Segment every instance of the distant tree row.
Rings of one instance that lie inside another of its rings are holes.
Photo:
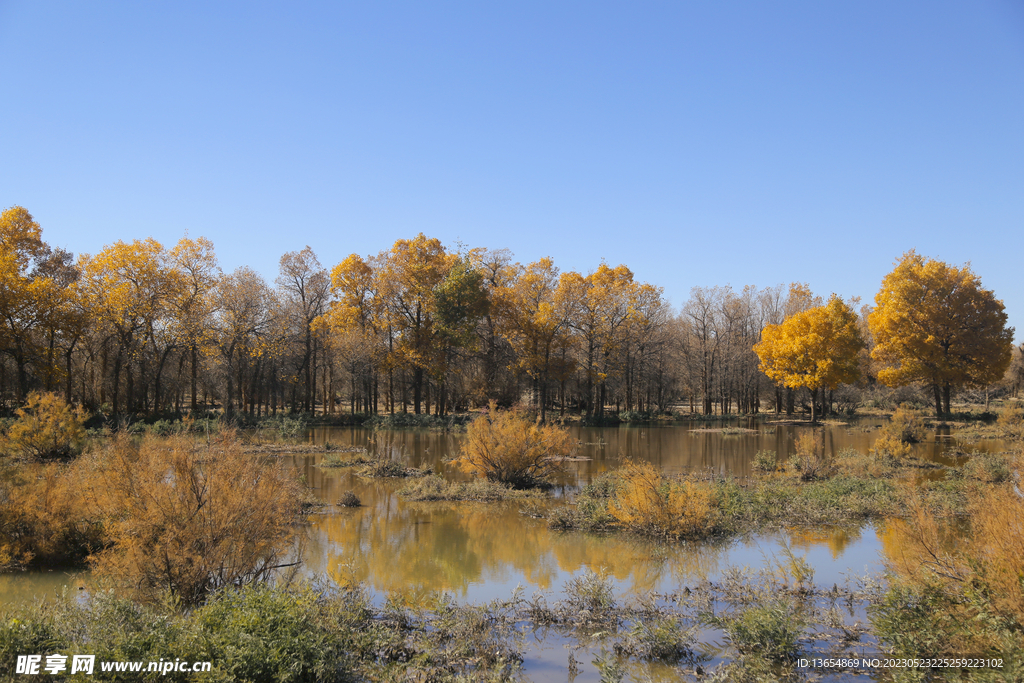
[[[30,390],[60,391],[70,401],[114,415],[152,415],[213,409],[259,416],[284,410],[325,413],[432,412],[439,415],[487,404],[529,403],[544,416],[551,410],[599,419],[608,411],[655,412],[680,403],[703,415],[793,411],[798,391],[809,390],[811,407],[827,408],[838,385],[851,382],[920,383],[935,390],[936,411],[949,413],[949,394],[959,387],[986,385],[1001,379],[1010,365],[1012,333],[1000,303],[967,268],[953,268],[909,252],[887,278],[873,308],[859,312],[835,296],[825,305],[803,284],[737,291],[729,287],[695,288],[678,313],[670,309],[659,287],[637,281],[628,267],[600,264],[590,273],[561,272],[548,257],[523,266],[506,250],[473,249],[457,252],[421,234],[370,257],[350,255],[328,273],[310,248],[284,254],[273,286],[248,267],[222,274],[211,241],[185,237],[170,249],[151,239],[112,243],[96,254],[77,257],[45,244],[40,227],[25,208],[13,207],[0,216],[0,398],[9,411],[22,403]],[[1021,384],[1019,349],[1013,372]]]

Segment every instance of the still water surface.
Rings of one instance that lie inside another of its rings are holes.
[[[399,480],[370,480],[359,477],[349,468],[319,468],[320,453],[286,456],[325,503],[335,503],[345,491],[354,491],[364,504],[360,509],[329,507],[325,514],[312,516],[302,555],[308,572],[344,581],[360,580],[377,593],[399,590],[447,591],[470,601],[507,597],[515,586],[558,593],[571,577],[587,569],[608,572],[622,592],[668,590],[704,578],[714,579],[727,566],[762,567],[791,548],[813,565],[818,583],[842,583],[846,575],[880,571],[880,540],[873,525],[857,530],[786,530],[725,542],[658,543],[624,535],[550,531],[543,520],[524,515],[519,503],[457,503],[404,501],[396,493],[406,483]],[[572,463],[555,496],[569,496],[599,474],[616,468],[625,457],[650,461],[670,474],[706,470],[739,477],[750,476],[753,457],[761,449],[792,455],[795,439],[807,426],[750,424],[747,431],[733,434],[678,426],[573,428],[584,460]],[[358,428],[323,428],[310,431],[309,442],[383,449],[410,466],[432,469],[451,479],[464,476],[445,460],[457,454],[463,434],[431,431],[399,431],[376,435]],[[834,453],[848,447],[866,453],[876,439],[881,420],[866,418],[852,424],[825,427],[824,447]],[[947,464],[954,463],[954,442],[939,432],[916,446],[916,456]],[[972,443],[971,449],[994,452],[1003,446],[997,440]]]
[[[306,574],[328,577],[338,582],[361,581],[379,597],[390,591],[447,591],[463,600],[478,601],[507,597],[518,584],[532,591],[559,593],[570,578],[588,569],[607,572],[622,593],[672,589],[705,578],[714,579],[728,566],[763,567],[790,547],[813,566],[818,584],[841,583],[847,575],[878,571],[881,567],[879,535],[871,524],[860,529],[785,530],[723,542],[657,543],[624,535],[550,531],[544,520],[525,515],[519,503],[406,502],[396,494],[406,481],[361,479],[351,468],[319,468],[322,453],[281,455],[300,472],[327,507],[323,513],[311,516],[299,551]],[[759,449],[792,455],[795,437],[808,428],[803,425],[738,423],[739,434],[681,426],[572,427],[581,444],[579,455],[555,490],[555,498],[570,496],[601,473],[617,468],[625,457],[649,461],[671,474],[704,470],[740,477],[751,476],[751,460]],[[411,429],[377,434],[362,428],[317,428],[309,431],[305,442],[383,449],[412,467],[431,468],[449,478],[465,477],[446,461],[457,454],[463,434]],[[86,576],[55,571],[0,575],[0,603],[53,595],[65,587],[76,592]],[[865,417],[849,425],[825,426],[825,447],[834,453],[849,447],[865,453],[875,440],[882,419]],[[915,446],[917,456],[951,465],[954,442],[938,432]],[[354,491],[364,505],[358,509],[334,506],[344,491]],[[996,452],[1004,446],[999,441],[980,441],[968,448]]]

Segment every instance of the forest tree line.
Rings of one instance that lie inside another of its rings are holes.
[[[453,250],[421,234],[368,258],[353,254],[328,271],[309,247],[283,255],[273,284],[247,266],[223,274],[210,240],[186,237],[170,248],[150,239],[116,243],[78,257],[44,243],[40,226],[24,208],[12,207],[0,217],[0,395],[7,411],[22,404],[30,391],[60,392],[66,400],[109,415],[156,415],[222,409],[224,413],[257,417],[285,410],[320,414],[403,412],[445,414],[497,402],[502,405],[527,402],[544,416],[550,411],[601,420],[608,411],[658,412],[679,404],[701,415],[793,411],[799,394],[764,374],[755,349],[765,330],[824,303],[800,283],[763,288],[696,287],[679,310],[671,309],[660,287],[638,281],[627,267],[598,264],[591,273],[562,272],[549,257],[523,265],[506,249]],[[1011,333],[1000,303],[983,302],[994,331],[986,369],[936,375],[912,368],[895,379],[933,384],[939,401],[942,381],[949,388],[991,383],[1005,374],[1015,393],[1022,383],[1021,348],[1010,350]],[[860,382],[871,383],[893,363],[873,357],[867,306],[857,320],[865,343],[859,352]],[[820,395],[826,410],[835,386]]]

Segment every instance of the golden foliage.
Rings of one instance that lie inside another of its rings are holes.
[[[546,425],[533,421],[520,411],[499,411],[492,400],[489,411],[469,424],[461,456],[454,461],[463,471],[520,488],[538,485],[545,482],[563,470],[565,459],[576,449],[576,442],[565,428],[555,425]]]
[[[33,561],[50,565],[80,561],[94,549],[102,546],[102,527],[96,521],[83,518],[81,504],[80,468],[76,465],[62,465],[48,463],[4,467],[0,474],[0,570],[23,567]]]
[[[966,266],[959,268],[920,256],[913,250],[904,254],[894,270],[885,277],[868,320],[875,344],[871,356],[885,365],[878,373],[878,379],[891,387],[920,381],[938,387],[982,386],[1001,380],[1010,363],[1013,329],[1006,326],[1007,318],[1002,302],[996,299],[993,292],[982,288],[980,279]],[[945,411],[949,411],[947,395]]]
[[[245,455],[233,435],[226,435],[206,445],[184,436],[166,440],[146,439],[139,446],[126,438],[117,438],[108,448],[81,459],[90,471],[83,484],[89,513],[103,520],[109,546],[93,558],[97,572],[124,582],[143,598],[153,598],[168,589],[186,605],[199,604],[211,590],[228,585],[241,585],[266,579],[292,545],[301,489],[293,474],[278,463],[270,463]]]
[[[853,310],[834,294],[825,306],[818,306],[790,316],[780,325],[769,325],[764,328],[761,341],[752,347],[759,357],[762,369],[769,378],[790,388],[804,387],[814,390],[821,388],[835,389],[840,383],[853,383],[860,377],[859,354],[864,345],[859,329],[857,317]]]
[[[665,479],[652,463],[629,460],[618,472],[619,482],[614,495],[608,503],[608,512],[625,528],[645,534],[665,536],[676,538],[699,538],[708,536],[717,529],[720,517],[717,506],[717,499],[711,485],[703,482],[677,481]]]
[[[16,411],[17,421],[11,426],[8,436],[8,444],[11,449],[27,457],[42,458],[54,458],[67,457],[78,452],[85,438],[83,423],[87,416],[81,407],[73,408],[66,403],[63,398],[55,394],[33,392],[28,395],[25,405]]]
[[[42,241],[42,232],[40,226],[26,209],[20,206],[15,206],[0,212],[0,252],[14,254],[20,269],[24,270],[31,259],[42,254],[46,247]]]

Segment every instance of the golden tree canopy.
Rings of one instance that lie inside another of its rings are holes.
[[[853,310],[836,295],[832,295],[827,304],[809,309],[788,317],[782,324],[766,326],[762,333],[762,340],[753,347],[760,360],[762,371],[772,380],[792,388],[806,387],[813,390],[824,388],[834,389],[841,383],[852,383],[860,377],[859,352],[864,346],[857,324],[857,317]]]
[[[983,386],[1002,379],[1011,359],[1013,328],[1006,327],[1007,319],[1003,305],[990,290],[982,289],[980,280],[967,265],[958,268],[939,261],[924,258],[912,250],[902,257],[894,270],[885,277],[868,320],[875,343],[871,356],[886,366],[878,372],[879,381],[891,386],[923,382],[948,391],[950,387]]]

